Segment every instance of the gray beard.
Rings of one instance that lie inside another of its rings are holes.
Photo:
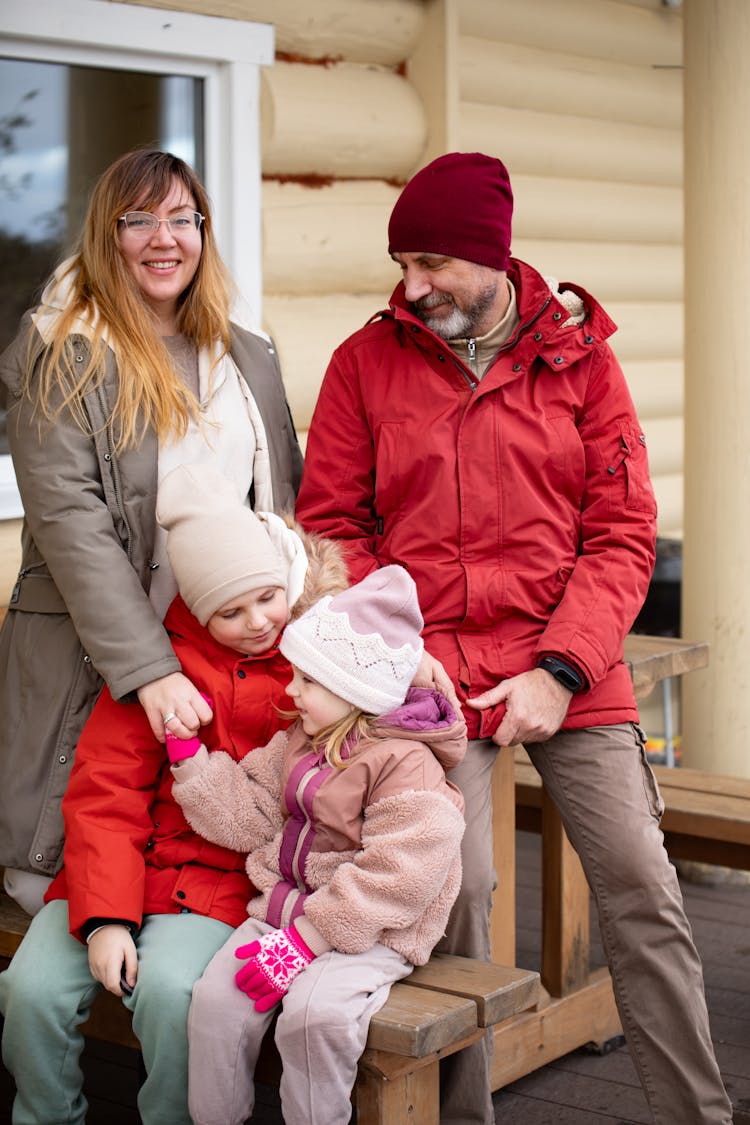
[[[478,334],[476,330],[482,319],[495,300],[497,292],[497,284],[493,283],[487,286],[466,310],[460,310],[450,294],[431,295],[421,299],[412,305],[413,310],[426,326],[442,338],[447,340],[472,338]],[[453,307],[449,317],[433,317],[430,313],[431,308],[444,303],[447,296],[450,300]]]

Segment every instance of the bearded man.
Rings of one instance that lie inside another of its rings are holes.
[[[608,341],[616,326],[598,303],[578,285],[556,283],[510,255],[512,194],[507,170],[498,159],[479,153],[451,153],[435,160],[411,179],[396,202],[389,224],[389,251],[403,274],[387,308],[337,349],[326,372],[311,426],[297,514],[304,527],[345,543],[352,582],[391,562],[406,567],[417,583],[424,621],[425,656],[420,682],[455,691],[469,726],[469,751],[450,777],[465,793],[467,826],[463,849],[464,883],[441,948],[450,953],[490,959],[489,914],[493,887],[491,773],[497,747],[523,743],[556,804],[592,889],[625,1036],[655,1122],[661,1125],[729,1125],[733,1116],[711,1045],[700,964],[659,827],[663,805],[646,756],[629,671],[622,659],[623,642],[646,595],[654,561],[656,512],[644,438],[624,377]],[[489,1076],[490,1036],[445,1061],[441,1122],[494,1123]]]

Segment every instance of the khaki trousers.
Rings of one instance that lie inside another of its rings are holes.
[[[614,993],[628,1046],[656,1125],[731,1125],[732,1106],[723,1086],[710,1037],[701,965],[684,911],[677,875],[666,854],[659,825],[663,806],[654,775],[646,759],[642,732],[631,723],[561,732],[545,743],[525,747],[559,810],[569,839],[578,853],[597,906],[602,943],[613,980]],[[450,775],[465,795],[467,828],[463,844],[464,881],[441,950],[490,959],[489,910],[494,878],[491,853],[492,819],[490,775],[496,750],[490,740],[471,741],[466,758]],[[491,1125],[494,1120],[489,1093],[490,1036],[485,1042],[444,1061],[441,1121],[453,1125]]]

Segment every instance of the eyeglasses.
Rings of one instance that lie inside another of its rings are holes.
[[[188,211],[177,214],[162,220],[152,213],[141,211],[131,211],[120,217],[117,222],[124,223],[126,229],[129,233],[146,236],[158,230],[161,223],[166,223],[173,235],[183,235],[200,229],[205,217],[197,211]]]

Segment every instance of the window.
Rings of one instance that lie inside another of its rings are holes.
[[[153,143],[179,153],[203,178],[213,204],[217,237],[222,255],[260,324],[261,311],[259,89],[258,67],[273,62],[273,29],[267,25],[91,0],[4,0],[0,50],[0,281],[0,349],[14,334],[22,311],[36,300],[40,285],[77,235],[93,182],[114,157],[140,143]],[[22,514],[9,457],[0,439],[0,519]]]

